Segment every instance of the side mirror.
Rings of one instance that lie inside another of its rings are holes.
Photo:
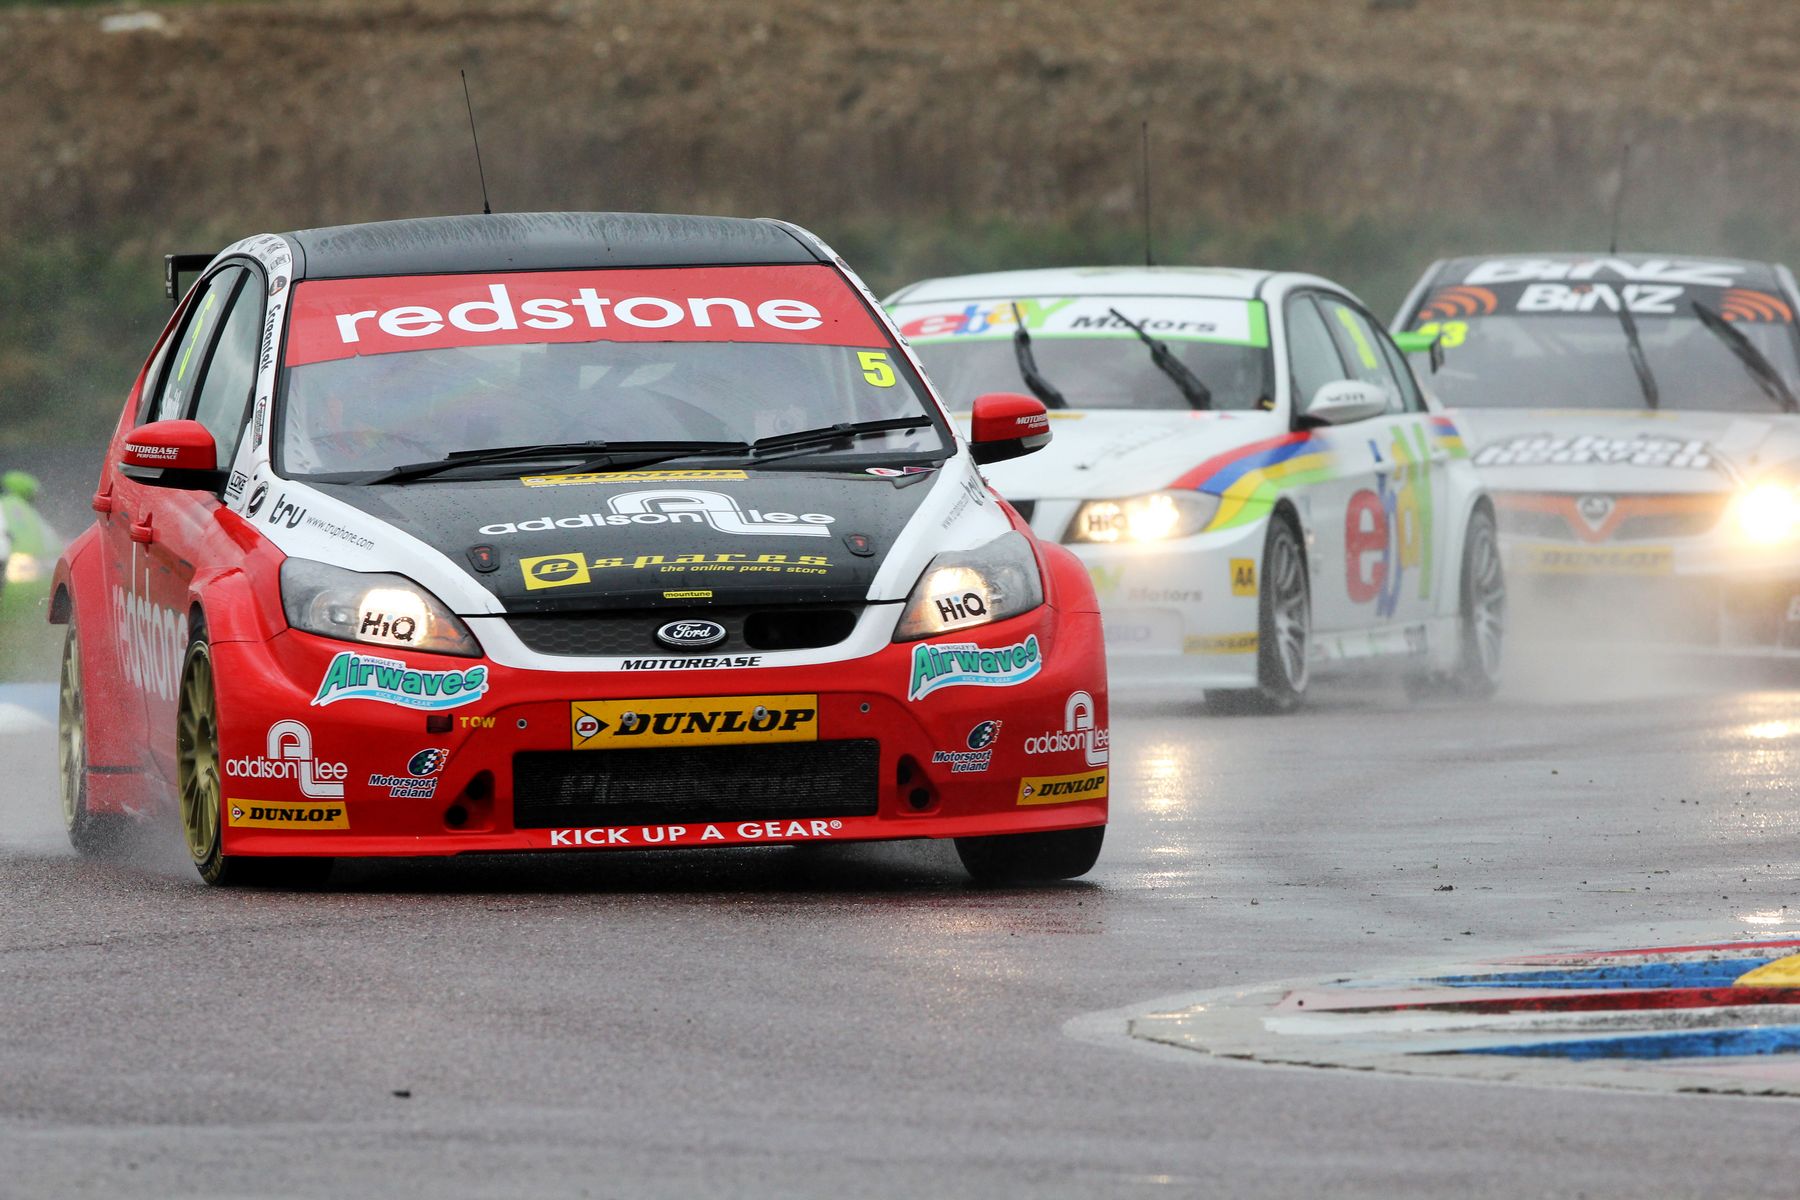
[[[191,420],[162,420],[141,425],[126,436],[120,465],[124,474],[133,480],[150,485],[195,490],[214,489],[223,483],[223,473],[217,469],[217,450],[212,434],[201,423]]]
[[[32,474],[19,470],[9,470],[0,477],[0,489],[5,493],[28,503],[35,499],[41,488],[39,480]]]
[[[1392,399],[1387,390],[1374,384],[1352,380],[1339,380],[1321,386],[1304,412],[1300,413],[1300,421],[1307,426],[1349,424],[1387,413]]]
[[[971,422],[971,449],[975,462],[983,465],[1009,460],[1041,449],[1051,438],[1050,420],[1045,405],[1034,397],[1011,393],[993,393],[977,397],[973,403]]]

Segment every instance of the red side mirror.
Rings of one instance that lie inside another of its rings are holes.
[[[1048,443],[1051,437],[1050,419],[1044,404],[1032,396],[1010,393],[993,393],[977,397],[973,404],[971,422],[971,446],[975,461],[984,464],[1003,461],[1036,451]]]
[[[191,420],[162,420],[143,425],[128,433],[123,448],[121,464],[127,475],[142,482],[159,483],[188,488],[209,486],[208,477],[217,475],[217,448],[211,432],[201,423]]]

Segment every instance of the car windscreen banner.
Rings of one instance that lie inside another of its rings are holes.
[[[296,286],[286,356],[288,366],[415,350],[549,343],[614,342],[732,342],[881,347],[889,338],[835,268],[817,265],[592,270],[428,276],[399,276],[303,281]]]
[[[1767,274],[1744,265],[1716,262],[1597,260],[1576,262],[1551,260],[1493,260],[1475,265],[1460,282],[1441,284],[1422,299],[1413,323],[1464,321],[1489,316],[1524,316],[1613,315],[1623,306],[1636,316],[1691,317],[1696,302],[1731,321],[1751,323],[1792,322],[1795,314]]]
[[[1266,315],[1261,302],[1214,298],[1117,296],[1031,297],[902,303],[889,310],[904,337],[917,344],[950,343],[988,338],[1011,338],[1021,322],[1032,337],[1138,337],[1130,325],[1139,325],[1147,333],[1164,341],[1189,340],[1256,346],[1268,345]]]

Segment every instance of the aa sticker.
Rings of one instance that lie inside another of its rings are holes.
[[[1232,558],[1230,564],[1232,594],[1238,596],[1248,596],[1253,597],[1257,595],[1256,567],[1255,559],[1241,558]]]
[[[229,800],[227,813],[229,827],[236,828],[279,829],[319,829],[342,830],[350,828],[344,803],[332,803],[308,805],[278,805],[240,800]]]
[[[1097,771],[1079,774],[1047,777],[1028,777],[1020,780],[1017,805],[1038,805],[1057,804],[1083,800],[1105,799],[1107,795],[1108,773],[1104,768]]]
[[[622,749],[645,747],[814,741],[818,738],[818,706],[816,694],[573,702],[571,706],[572,749]]]

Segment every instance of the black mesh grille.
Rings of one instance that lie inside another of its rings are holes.
[[[850,636],[859,616],[857,609],[806,606],[793,608],[662,609],[539,615],[518,614],[507,618],[511,628],[531,651],[558,656],[600,656],[653,654],[664,657],[688,654],[707,656],[752,650],[769,651],[805,649],[834,645]],[[722,624],[728,637],[719,645],[697,650],[670,649],[655,640],[655,630],[682,617],[706,618]]]
[[[875,815],[878,803],[879,743],[873,739],[837,741],[596,751],[530,751],[514,755],[514,823],[517,828],[675,823]]]

